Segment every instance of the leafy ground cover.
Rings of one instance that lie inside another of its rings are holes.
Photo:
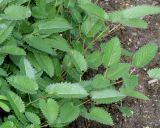
[[[148,25],[141,17],[148,15],[160,13],[160,7],[156,6],[149,6],[145,5],[132,7],[117,11],[106,12],[101,8],[88,0],[79,0],[75,1],[71,0],[34,0],[11,0],[5,1],[1,0],[1,23],[0,40],[1,46],[0,50],[1,56],[1,99],[0,106],[4,113],[1,119],[1,128],[12,127],[25,127],[29,128],[50,127],[64,127],[80,117],[99,122],[99,123],[112,126],[114,123],[111,115],[108,110],[102,107],[114,103],[119,112],[125,117],[129,117],[134,113],[130,108],[121,104],[123,99],[127,97],[131,97],[146,101],[150,99],[142,93],[135,89],[139,78],[135,73],[133,69],[141,69],[147,66],[157,54],[158,46],[155,42],[149,41],[134,52],[124,49],[118,36],[111,35],[115,29],[110,29],[107,24],[111,22],[117,24],[119,29],[124,26],[146,29]],[[159,68],[147,70],[149,76],[153,79],[159,79]],[[87,79],[85,77],[89,71],[98,71],[99,67],[103,67],[102,72],[98,72],[94,76]],[[107,36],[110,36],[107,42],[102,40]],[[101,42],[95,50],[96,41]],[[127,56],[128,60],[124,60]]]

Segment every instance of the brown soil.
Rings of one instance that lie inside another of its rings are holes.
[[[149,84],[150,79],[148,77],[146,73],[146,69],[147,70],[154,67],[160,66],[158,63],[160,62],[160,52],[159,52],[156,58],[150,65],[142,69],[134,71],[136,72],[133,72],[139,76],[139,83],[136,89],[142,92],[150,98],[150,101],[147,101],[147,102],[139,100],[128,98],[123,101],[123,106],[127,106],[132,108],[134,112],[134,116],[130,118],[123,118],[114,105],[109,106],[108,105],[106,109],[113,115],[114,122],[115,124],[113,127],[107,126],[102,125],[95,122],[84,120],[86,119],[79,119],[74,123],[69,126],[69,128],[160,128],[160,81],[155,82],[151,84]],[[149,25],[149,28],[146,30],[142,30],[125,27],[124,29],[115,33],[115,35],[118,35],[122,42],[123,46],[127,49],[131,51],[135,51],[136,50],[143,45],[151,41],[155,42],[156,43],[160,46],[160,15],[156,15],[152,16],[149,16],[145,18]],[[154,5],[160,6],[160,0],[107,0],[100,0],[99,5],[108,11],[117,10],[133,5],[139,5],[143,4]]]

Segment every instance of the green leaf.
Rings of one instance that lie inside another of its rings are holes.
[[[34,124],[38,125],[42,122],[40,122],[40,118],[37,116],[37,114],[30,112],[25,112],[25,115],[30,122]]]
[[[94,78],[91,84],[92,84],[93,88],[97,89],[101,89],[106,88],[109,86],[110,86],[110,81],[106,79],[105,79],[103,75],[97,74]]]
[[[58,120],[58,122],[62,123],[60,124],[70,123],[78,118],[78,117],[80,113],[80,108],[77,106],[73,106],[75,105],[71,102],[68,102],[64,103],[64,105],[60,108],[60,112]]]
[[[93,107],[93,109],[92,107],[89,113],[84,113],[83,116],[88,119],[91,120],[93,120],[106,125],[111,125],[112,126],[113,125],[113,121],[112,118],[109,113],[102,108],[97,107]]]
[[[88,17],[83,23],[81,27],[81,29],[82,33],[86,35],[88,37],[93,37],[99,32],[103,30],[104,27],[105,29],[105,25],[104,22],[94,17]]]
[[[124,87],[128,89],[132,89],[131,90],[136,88],[136,87],[138,84],[138,77],[135,75],[125,74],[124,76],[123,74]]]
[[[30,36],[27,38],[25,38],[25,40],[29,45],[30,46],[34,48],[49,54],[53,54],[53,51],[51,46],[50,43],[49,43],[40,37],[38,36]]]
[[[5,7],[4,13],[5,13],[3,17],[6,19],[11,20],[22,20],[31,16],[31,10],[28,8],[23,6],[17,5],[12,5],[8,6],[6,9]]]
[[[47,120],[50,125],[54,123],[54,122],[57,118],[59,111],[59,106],[55,100],[51,99],[49,99],[46,101],[42,99],[42,100],[39,101],[39,106],[43,114]]]
[[[18,112],[23,113],[25,112],[25,105],[24,105],[24,102],[22,101],[21,97],[18,96],[18,95],[11,91],[8,91],[9,98],[7,97],[10,103],[13,110],[14,109],[14,111],[17,111],[18,110]],[[16,110],[16,109],[18,109]],[[12,100],[12,101],[11,100]]]
[[[1,20],[0,23],[0,44],[2,44],[11,34],[15,25],[15,23],[11,21],[9,21]]]
[[[37,61],[40,66],[43,70],[44,71],[51,77],[55,76],[54,75],[54,65],[52,60],[51,57],[46,54],[40,54],[42,53],[38,54],[40,53],[36,53],[34,54]]]
[[[133,116],[133,110],[131,108],[127,107],[120,107],[118,108],[123,115],[125,117],[129,117]]]
[[[124,73],[128,72],[131,66],[130,64],[126,63],[118,63],[120,64],[115,64],[110,67],[106,72],[107,76],[106,74],[107,78],[108,78],[112,80],[115,80],[123,76],[124,74]]]
[[[77,8],[72,7],[70,10],[71,10],[71,14],[74,21],[80,23],[82,22],[82,17],[80,13]]]
[[[35,94],[38,89],[38,86],[35,80],[28,78],[30,77],[18,75],[16,76],[12,76],[8,78],[8,82],[14,87],[19,90],[25,93],[31,94]]]
[[[149,78],[150,77],[154,79],[160,79],[160,68],[155,68],[148,71]]]
[[[139,99],[145,100],[149,100],[149,98],[143,94],[139,92],[125,88],[121,88],[120,91],[122,93],[128,96],[133,97]]]
[[[124,17],[123,14],[123,10],[121,11],[116,11],[109,13],[109,17],[111,22],[115,23],[119,23],[125,26],[133,27],[146,29],[148,26],[147,22],[144,21],[144,20],[137,18],[129,19]]]
[[[158,48],[158,46],[154,43],[149,43],[147,44],[138,50],[134,55],[132,61],[133,65],[137,67],[137,68],[141,68],[148,64],[155,56],[157,52]]]
[[[38,29],[40,33],[45,34],[49,34],[63,32],[67,30],[72,29],[72,27],[68,22],[67,20],[61,17],[54,17],[56,18],[49,20],[51,19],[40,21],[42,22],[38,23]]]
[[[16,128],[14,125],[14,123],[10,121],[5,121],[7,122],[2,123],[0,127],[1,128]]]
[[[70,53],[71,59],[77,70],[81,72],[84,71],[84,73],[87,69],[87,63],[83,55],[79,52],[75,50],[74,50],[70,51]]]
[[[107,104],[119,101],[120,100],[121,100],[127,96],[125,94],[113,89],[102,89],[104,90],[92,91],[90,94],[91,98],[98,104]]]
[[[10,107],[6,104],[4,102],[0,101],[0,108],[1,108],[6,112],[10,112]]]
[[[43,19],[47,17],[46,6],[46,1],[44,0],[36,0],[36,6],[32,8],[32,16],[39,19]]]
[[[88,15],[92,16],[92,15],[104,20],[108,20],[109,18],[108,14],[101,8],[95,4],[94,4],[90,2],[91,3],[86,3],[84,4],[79,2],[79,7],[85,11]]]
[[[102,59],[103,64],[107,67],[117,63],[120,61],[121,53],[121,47],[119,39],[116,37],[113,38],[105,45],[104,46],[102,50],[103,50],[103,54]]]
[[[50,43],[52,47],[53,48],[58,49],[62,51],[69,51],[70,49],[70,47],[68,43],[64,38],[59,35],[54,35],[56,36],[52,36],[52,39],[48,39],[48,40],[46,38],[46,43],[48,41],[49,42],[50,41],[52,43]]]
[[[0,49],[0,53],[3,54],[17,55],[26,55],[25,51],[23,49],[13,45],[4,45],[6,46],[2,46]]]
[[[153,14],[157,14],[160,13],[160,7],[156,6],[141,5],[141,6],[130,7],[130,8],[123,10],[123,16],[126,18],[136,18],[144,16]]]
[[[55,83],[57,84],[53,84],[49,85],[46,89],[46,92],[49,94],[53,94],[59,97],[66,98],[83,98],[88,96],[88,94],[85,89],[80,86],[80,84],[76,83],[70,84],[72,83]]]
[[[0,69],[0,76],[4,76],[5,77],[9,75],[7,73],[4,69],[0,68]]]
[[[101,52],[97,51],[96,51],[92,53],[91,53],[86,56],[86,60],[88,65],[88,67],[95,69],[97,69],[102,63],[102,59],[101,55],[102,57]]]
[[[35,72],[35,70],[32,66],[28,59],[24,58],[21,60],[21,64],[22,64],[20,67],[22,73],[24,74],[28,77],[32,79],[36,78],[35,77],[36,70]]]

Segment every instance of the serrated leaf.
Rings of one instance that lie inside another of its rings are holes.
[[[125,88],[121,88],[120,91],[122,93],[127,96],[133,97],[139,99],[145,100],[149,100],[149,98],[143,94],[139,92]]]
[[[149,76],[150,77],[154,79],[160,79],[160,68],[156,68],[152,69],[147,72]]]
[[[0,108],[4,110],[6,112],[10,112],[10,107],[6,104],[4,102],[0,101]]]
[[[30,112],[25,112],[25,115],[30,122],[34,124],[38,125],[42,122],[40,122],[40,118],[37,116],[37,114]]]
[[[10,121],[8,121],[4,122],[3,124],[1,124],[0,128],[16,128],[14,125],[14,123]]]
[[[84,113],[83,116],[88,119],[93,120],[106,125],[111,125],[112,126],[113,125],[113,121],[112,118],[109,113],[102,108],[97,107],[93,107],[93,109],[92,107],[89,113]]]
[[[160,13],[160,7],[156,6],[142,5],[140,6],[130,7],[130,8],[123,10],[123,16],[126,18],[136,18],[144,16],[153,14],[157,14]]]
[[[101,8],[95,4],[94,4],[90,2],[91,3],[86,3],[84,4],[80,2],[79,3],[79,7],[85,11],[88,15],[92,15],[104,20],[108,20],[109,18],[108,14]]]
[[[64,38],[59,35],[54,35],[56,36],[51,36],[53,37],[49,40],[49,38],[48,41],[52,42],[51,43],[52,48],[58,49],[62,51],[69,51],[70,49],[70,47],[68,43]],[[47,41],[47,40],[46,40],[46,41]]]
[[[18,75],[16,76],[12,76],[8,78],[8,82],[14,87],[19,90],[25,93],[31,94],[35,94],[38,89],[38,86],[35,80],[28,78],[30,77]]]
[[[107,67],[117,63],[120,61],[121,51],[121,47],[119,39],[116,37],[113,38],[104,46],[102,50],[103,50],[103,54],[102,59],[103,64]]]
[[[44,20],[39,23],[38,24],[38,29],[40,33],[45,34],[49,34],[63,32],[67,30],[72,29],[72,27],[68,22],[67,20],[61,17],[54,17],[56,18],[49,20],[51,19],[47,20]]]
[[[123,74],[124,87],[128,89],[132,89],[130,90],[134,89],[135,89],[135,88],[138,84],[138,77],[135,75],[125,74],[124,76]]]
[[[103,75],[97,74],[93,79],[92,83],[91,83],[93,87],[93,88],[97,89],[101,89],[106,88],[109,86],[110,86],[110,82],[107,78],[106,80]]]
[[[25,112],[25,107],[24,103],[21,98],[21,97],[18,96],[18,95],[11,91],[8,91],[8,93],[10,97],[9,99],[8,99],[10,103],[12,108],[15,109],[15,108],[21,113]],[[11,101],[12,99],[12,103]],[[10,98],[11,98],[11,99],[10,100]]]
[[[54,123],[54,122],[57,118],[59,111],[59,106],[55,100],[51,99],[49,99],[46,101],[42,99],[42,100],[39,101],[39,106],[43,114],[47,120],[50,125]]]
[[[44,71],[51,77],[55,76],[54,75],[54,65],[52,60],[51,57],[46,54],[40,54],[42,53],[38,54],[40,53],[34,53],[36,59],[41,68],[42,70],[43,68],[43,72]]]
[[[97,51],[94,52],[86,56],[86,60],[88,65],[88,67],[95,69],[97,69],[102,63],[101,52]]]
[[[130,67],[131,67],[131,65],[127,63],[118,63],[120,64],[115,64],[110,67],[106,72],[107,79],[108,78],[112,80],[115,80],[123,76],[124,73],[128,72]]]
[[[115,23],[119,23],[125,26],[133,27],[138,28],[146,29],[148,26],[147,22],[144,21],[144,20],[137,18],[130,19],[126,18],[124,18],[123,14],[123,10],[121,11],[116,11],[109,13],[109,17],[111,22]]]
[[[21,64],[23,65],[20,66],[21,72],[31,79],[34,79],[35,77],[36,70],[34,69],[28,59],[24,58],[21,60]]]
[[[157,52],[158,48],[158,46],[154,43],[149,43],[147,44],[141,48],[137,51],[136,52],[133,57],[132,61],[133,65],[137,67],[137,68],[141,68],[148,64],[155,56]]]
[[[0,53],[3,54],[17,55],[26,55],[25,51],[23,49],[13,45],[4,45],[6,46],[2,46],[0,49]]]
[[[81,84],[75,83],[55,83],[57,84],[53,84],[49,85],[46,89],[46,92],[49,94],[53,94],[59,97],[66,98],[83,98],[87,96],[88,96],[88,94],[84,88],[79,85]]]
[[[0,22],[0,44],[4,42],[11,34],[15,25],[15,23],[11,21],[7,21],[3,20],[1,21]]]
[[[127,96],[125,94],[120,92],[113,89],[104,89],[106,90],[92,91],[90,94],[91,98],[98,104],[107,104],[119,101],[120,100],[121,100]]]
[[[87,69],[87,63],[83,55],[79,52],[75,50],[72,50],[70,53],[71,59],[77,70],[81,72],[84,71],[84,73]]]
[[[129,117],[133,116],[133,110],[131,108],[127,107],[120,107],[118,108],[124,117]]]
[[[94,17],[88,17],[83,23],[81,27],[81,29],[82,33],[86,35],[88,37],[93,37],[99,32],[103,30],[104,27],[105,29],[105,25],[104,22]]]
[[[7,9],[6,7],[4,11],[5,15],[4,13],[3,18],[10,20],[22,20],[31,16],[31,10],[29,8],[19,5],[12,5],[8,6]]]
[[[80,108],[77,106],[73,106],[75,105],[71,102],[66,102],[60,109],[60,111],[58,121],[59,122],[63,124],[67,123],[71,123],[73,121],[77,119],[80,113]]]

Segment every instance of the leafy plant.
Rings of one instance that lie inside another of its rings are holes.
[[[1,117],[0,128],[18,128],[23,127],[28,128],[53,127],[65,127],[80,116],[107,125],[113,125],[113,121],[111,115],[104,109],[97,105],[102,104],[109,104],[121,101],[128,96],[145,100],[150,100],[145,95],[134,90],[138,82],[138,77],[129,71],[132,68],[141,68],[147,65],[156,55],[158,47],[155,43],[148,43],[134,53],[128,51],[122,48],[119,38],[115,36],[105,43],[101,41],[110,31],[106,23],[111,22],[121,24],[125,26],[140,28],[142,29],[147,28],[147,23],[141,17],[152,14],[156,14],[160,13],[160,7],[157,7],[144,5],[133,7],[118,11],[108,13],[104,10],[89,0],[1,0],[0,3],[0,63],[0,108],[6,112],[5,116]],[[89,80],[84,79],[85,73],[90,69],[97,70],[100,65],[106,68],[102,74],[97,74]],[[129,107],[117,106],[124,116],[130,117],[133,113]],[[160,69],[156,68],[148,71],[149,76],[152,78],[160,79]],[[122,56],[129,56],[133,61],[126,63],[121,61]],[[95,50],[94,45],[98,41],[103,43]],[[121,86],[116,86],[121,82]]]

